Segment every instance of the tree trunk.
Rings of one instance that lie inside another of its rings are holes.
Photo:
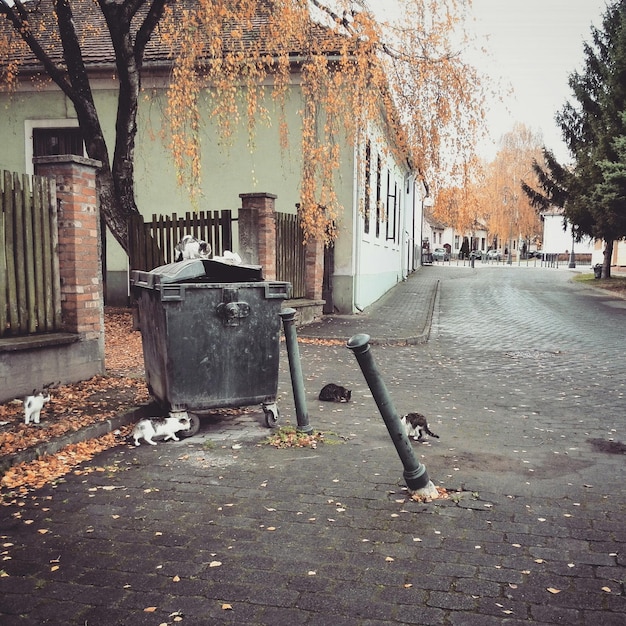
[[[611,277],[611,262],[613,254],[614,243],[613,239],[605,239],[605,248],[603,254],[603,258],[602,277],[607,279]]]

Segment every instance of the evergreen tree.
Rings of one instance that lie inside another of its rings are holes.
[[[529,199],[532,206],[539,211],[546,210],[553,206],[563,209],[569,197],[568,186],[569,173],[557,160],[552,152],[544,147],[542,151],[543,155],[544,165],[540,164],[536,159],[533,160],[532,168],[537,178],[540,190],[536,190],[522,180],[521,185],[524,192]]]
[[[574,166],[567,179],[568,198],[564,205],[566,219],[575,225],[578,236],[588,235],[605,241],[603,277],[610,278],[610,267],[614,241],[626,236],[626,180],[623,175],[626,166],[624,144],[626,133],[626,22],[626,0],[618,0],[608,7],[603,18],[602,30],[592,27],[592,40],[584,46],[585,64],[583,73],[573,72],[569,81],[575,102],[567,102],[557,117],[565,141],[574,159]]]

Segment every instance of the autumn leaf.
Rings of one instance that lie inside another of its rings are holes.
[[[221,609],[224,610],[233,610],[232,604],[224,603],[221,605]]]
[[[157,607],[153,606],[148,607],[144,608],[144,612],[151,613],[155,612],[157,609]]]
[[[557,594],[561,592],[561,591],[562,590],[558,589],[552,587],[547,588],[547,590],[552,594]]]

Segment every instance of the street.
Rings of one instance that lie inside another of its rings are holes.
[[[440,282],[429,342],[412,346],[372,345],[372,353],[398,412],[421,411],[438,437],[412,446],[433,482],[447,490],[449,498],[421,504],[410,499],[402,482],[402,466],[352,353],[339,342],[302,342],[300,349],[311,425],[324,432],[326,441],[315,448],[276,448],[262,443],[269,433],[258,409],[237,422],[239,432],[226,427],[229,417],[204,423],[198,436],[185,441],[148,446],[122,446],[104,453],[64,480],[0,508],[0,534],[5,547],[0,605],[3,624],[149,625],[174,624],[360,625],[413,624],[425,625],[623,624],[626,617],[625,593],[624,392],[626,368],[624,357],[625,301],[572,283],[570,271],[500,266],[473,268],[433,267],[420,271],[436,272]],[[286,359],[282,357],[279,392],[282,421],[296,424]],[[329,381],[352,388],[351,403],[319,403],[316,393]]]

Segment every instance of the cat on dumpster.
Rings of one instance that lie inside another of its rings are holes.
[[[175,247],[175,262],[192,259],[209,259],[212,250],[210,244],[202,240],[197,239],[191,235],[185,235]]]

